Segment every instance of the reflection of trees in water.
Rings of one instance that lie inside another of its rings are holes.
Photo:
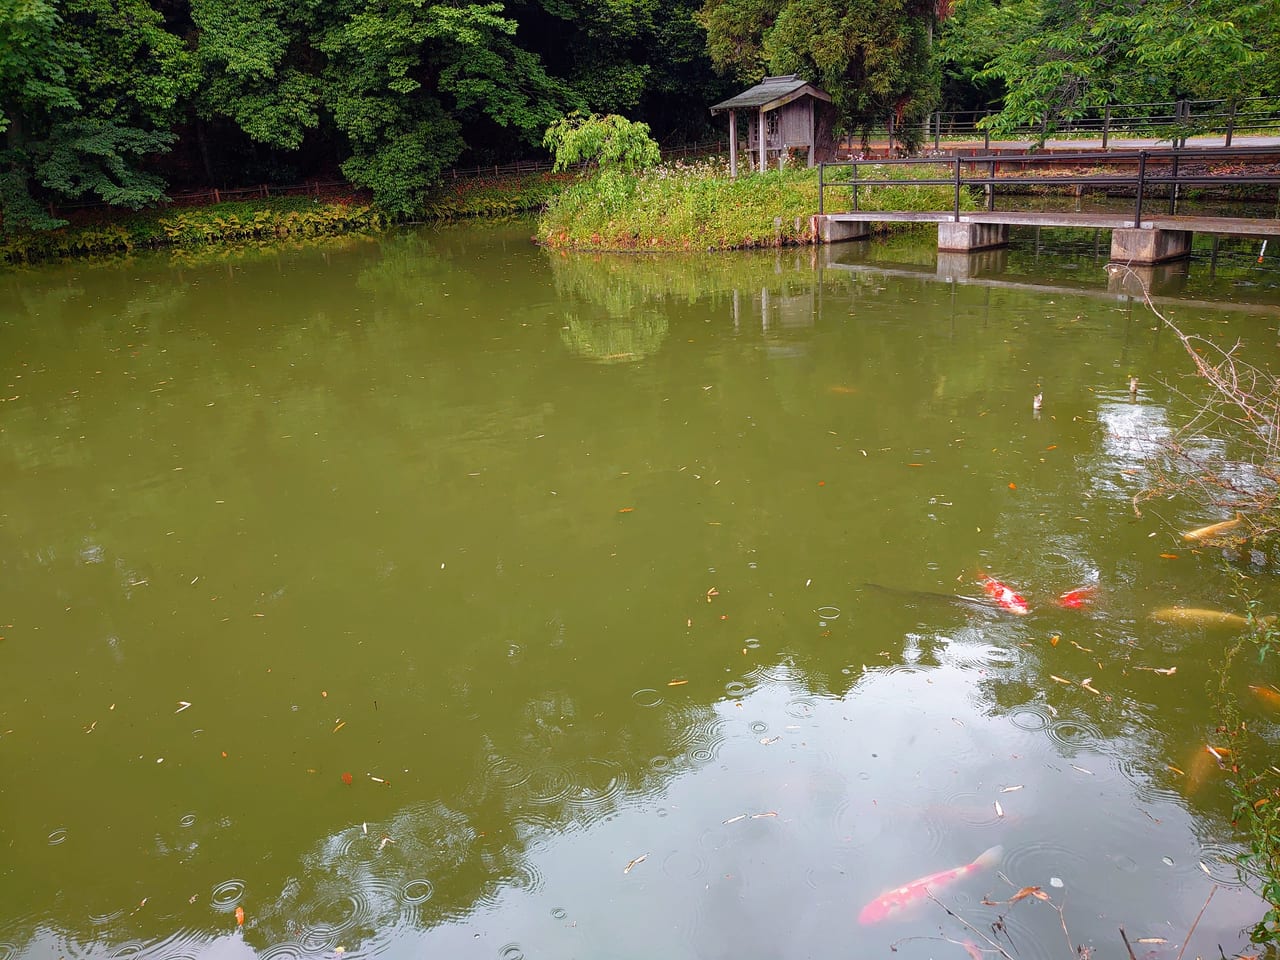
[[[668,319],[664,316],[653,310],[628,317],[607,317],[583,318],[577,315],[568,315],[560,336],[566,347],[581,357],[603,363],[621,363],[637,361],[652,355],[660,348],[668,333]]]

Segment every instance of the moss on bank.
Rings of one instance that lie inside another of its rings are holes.
[[[310,197],[270,197],[200,206],[161,208],[137,212],[100,208],[76,212],[68,226],[56,230],[28,232],[0,238],[0,261],[16,264],[88,256],[103,256],[164,247],[203,248],[219,244],[266,243],[354,233],[375,233],[386,227],[391,221],[364,197],[349,194],[318,199]],[[542,173],[510,177],[473,178],[448,182],[423,206],[424,220],[506,215],[535,210],[545,206],[570,181],[570,176]]]
[[[689,164],[677,163],[656,167],[639,175],[603,170],[569,185],[539,217],[538,240],[554,248],[589,250],[724,250],[813,243],[811,216],[818,211],[818,170],[797,168],[747,174],[732,180],[722,159]],[[947,210],[954,205],[954,191],[948,186],[912,184],[911,180],[946,177],[942,166],[893,167],[859,163],[859,178],[902,180],[902,186],[860,187],[858,198],[861,210]],[[828,211],[849,209],[852,188],[828,186],[824,204]],[[827,167],[825,178],[849,178],[848,168]],[[975,209],[975,201],[966,193],[962,195],[962,209]]]

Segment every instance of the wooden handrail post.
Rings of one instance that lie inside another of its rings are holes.
[[[1146,162],[1148,154],[1145,150],[1139,151],[1139,157],[1134,224],[1135,229],[1141,225],[1141,216],[1143,197]]]
[[[954,216],[955,222],[959,222],[960,218],[960,202],[961,180],[961,162],[959,152],[957,151],[954,161],[955,206],[955,211]]]
[[[1175,215],[1178,196],[1178,176],[1179,154],[1175,151],[1172,156],[1171,175],[1169,206],[1169,215]]]
[[[991,141],[989,126],[984,126],[984,148],[989,150]],[[984,120],[989,118],[992,112],[988,110],[984,117]]]
[[[825,163],[821,162],[818,165],[819,209],[818,213],[820,216],[824,214],[824,175]]]
[[[1227,122],[1224,143],[1224,147],[1230,147],[1232,142],[1237,109],[1237,102],[1233,99],[1229,102]]]
[[[1109,104],[1104,107],[1104,112],[1101,143],[1102,149],[1107,149],[1110,129],[1111,113],[1111,106]]]
[[[990,171],[989,175],[992,182],[988,185],[988,203],[987,205],[988,211],[994,211],[995,193],[995,183],[997,164],[995,160],[990,161]]]

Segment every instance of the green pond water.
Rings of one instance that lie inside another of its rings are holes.
[[[1227,517],[1177,499],[1131,504],[1153,475],[1153,458],[1193,412],[1197,389],[1182,345],[1103,268],[1093,234],[1017,234],[1011,250],[941,265],[928,235],[859,246],[686,258],[563,256],[533,247],[521,222],[411,231],[295,249],[150,256],[0,274],[0,959],[74,957],[753,958],[966,956],[967,921],[1024,958],[1072,957],[1075,944],[1122,957],[1121,925],[1146,957],[1175,957],[1215,882],[1186,957],[1240,949],[1263,908],[1227,860],[1243,840],[1231,827],[1226,776],[1203,748],[1216,741],[1218,674],[1238,631],[1154,622],[1151,611],[1176,604],[1242,611],[1221,550],[1190,550],[1179,532]],[[1188,330],[1274,354],[1280,317],[1280,274],[1249,244],[1200,243],[1190,270],[1156,277],[1157,305]],[[994,859],[877,923],[859,917],[884,891],[968,862],[998,845]],[[1268,733],[1280,717],[1246,690],[1277,679],[1271,661],[1231,682],[1249,724]],[[1024,595],[1030,614],[1007,614],[984,597],[983,574]],[[1269,609],[1277,604],[1266,557],[1236,559]],[[1097,585],[1092,604],[1065,610],[1054,599],[1079,585]],[[990,906],[1033,884],[1054,899]]]

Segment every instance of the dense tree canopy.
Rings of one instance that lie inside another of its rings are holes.
[[[1280,0],[793,0],[0,0],[0,230],[50,226],[58,208],[77,201],[143,207],[174,188],[246,185],[340,175],[371,192],[390,214],[413,214],[450,164],[502,162],[543,152],[542,137],[549,125],[571,112],[617,115],[648,126],[660,142],[695,140],[715,130],[707,106],[767,73],[799,73],[831,93],[845,133],[856,133],[895,117],[909,140],[939,101],[941,80],[949,105],[997,108],[996,130],[1033,122],[1046,128],[1107,101],[1271,95],[1280,87]],[[954,11],[939,29],[939,13]]]
[[[1032,123],[1050,132],[1058,123],[1109,103],[1133,103],[1182,99],[1225,99],[1274,94],[1280,77],[1280,2],[1276,0],[1196,0],[1055,0],[957,0],[952,17],[940,37],[939,60],[953,77],[984,85],[1000,113],[992,120],[995,133]]]
[[[757,80],[765,73],[797,73],[820,85],[831,95],[842,127],[846,132],[865,131],[893,116],[906,132],[917,131],[921,120],[937,103],[938,76],[930,60],[930,39],[935,19],[935,0],[706,0],[701,13],[714,63],[746,79]]]

